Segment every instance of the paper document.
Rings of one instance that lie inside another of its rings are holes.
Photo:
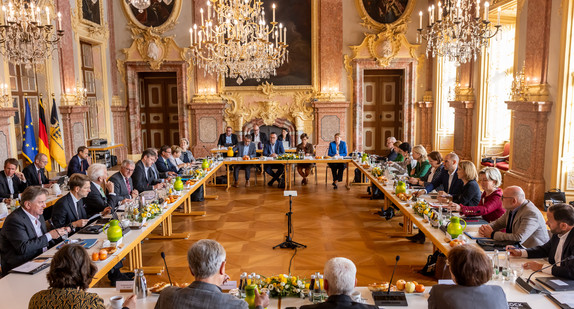
[[[574,293],[555,293],[551,295],[559,302],[562,304],[565,304],[573,308],[574,308]]]
[[[89,221],[93,221],[92,220],[97,218],[102,216],[100,215],[102,214],[96,213],[98,214],[95,214],[87,220]]]
[[[559,286],[568,286],[568,284],[563,281],[558,279],[553,279],[555,280],[551,280],[549,281]]]
[[[46,267],[46,265],[49,265],[49,259],[45,260],[33,260],[11,270],[14,272],[25,273],[34,273],[37,269],[42,267]]]

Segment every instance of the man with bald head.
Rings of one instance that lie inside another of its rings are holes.
[[[481,226],[479,230],[480,236],[494,239],[500,241],[514,241],[519,243],[526,248],[531,248],[542,245],[548,242],[550,238],[541,212],[533,203],[525,198],[524,190],[517,186],[511,186],[503,189],[502,204],[506,211],[500,218],[490,224]]]
[[[263,145],[264,145],[270,142],[269,141],[265,133],[260,132],[260,129],[258,125],[254,125],[253,128],[251,135],[252,139],[251,140],[256,146],[259,149],[263,149]]]
[[[427,184],[424,190],[418,191],[415,195],[425,194],[434,190],[440,190],[439,195],[443,195],[448,194],[453,197],[453,202],[458,203],[458,196],[460,193],[464,184],[462,180],[458,178],[457,174],[458,164],[460,160],[457,154],[453,153],[450,153],[445,156],[444,161],[444,168],[440,176],[436,178],[431,182]]]

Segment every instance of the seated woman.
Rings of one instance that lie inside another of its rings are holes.
[[[286,128],[282,128],[282,132],[281,133],[278,137],[278,141],[282,142],[285,149],[289,148],[291,147],[290,140],[291,142],[290,134],[289,134],[287,129]]]
[[[415,178],[420,178],[425,176],[429,173],[431,166],[428,160],[427,155],[426,149],[421,145],[416,145],[412,150],[412,159],[417,161],[415,168],[410,170],[409,176]]]
[[[417,178],[413,177],[409,178],[409,184],[421,186],[426,186],[426,184],[431,182],[439,177],[444,167],[443,162],[442,155],[437,151],[433,151],[428,154],[428,161],[430,165],[430,168],[426,175]],[[436,190],[442,190],[442,186]]]
[[[341,157],[347,156],[347,150],[346,143],[341,140],[340,133],[336,133],[334,137],[336,139],[329,144],[328,152],[328,156],[334,157],[337,156],[343,156]],[[332,184],[334,189],[337,189],[337,182],[342,181],[343,177],[343,173],[346,167],[346,163],[328,163],[328,164],[332,171],[333,178],[333,182]]]
[[[300,138],[301,138],[301,143],[296,147],[297,154],[301,151],[305,153],[305,156],[310,156],[314,154],[314,148],[312,144],[308,142],[308,135],[305,133],[303,133]],[[308,163],[298,163],[297,166],[297,170],[299,174],[303,177],[302,185],[306,185],[308,182],[307,178],[312,170],[312,164]]]
[[[181,169],[190,165],[190,163],[187,163],[183,162],[181,158],[182,154],[182,148],[176,145],[174,145],[170,148],[172,149],[172,154],[170,158],[169,158],[172,163],[176,166],[177,166],[178,170],[182,170]]]
[[[397,170],[398,174],[410,174],[411,170],[415,169],[418,161],[411,159],[411,147],[409,143],[403,141],[398,147],[398,151],[399,155],[404,159],[399,162],[388,162],[389,166]]]
[[[394,150],[397,154],[396,158],[391,162],[400,162],[404,161],[404,158],[401,153],[399,147],[402,143],[401,141],[397,141],[393,144],[393,148]]]
[[[51,262],[50,269],[47,274],[47,278],[49,285],[49,289],[40,291],[33,295],[29,303],[29,309],[35,309],[68,308],[72,309],[95,308],[105,309],[104,300],[96,294],[85,292],[89,287],[89,285],[97,271],[97,267],[91,260],[86,250],[81,245],[65,245],[56,252]],[[133,294],[124,302],[123,307],[132,308],[136,308],[136,298]]]
[[[478,174],[478,178],[483,191],[477,206],[471,206],[460,203],[459,204],[451,202],[449,205],[452,211],[460,211],[462,215],[469,216],[482,216],[483,219],[489,222],[493,222],[504,214],[505,211],[502,206],[502,189],[498,187],[501,185],[502,177],[498,169],[493,167],[484,167]]]
[[[181,138],[180,141],[180,146],[182,150],[181,160],[185,163],[191,163],[195,162],[195,159],[192,153],[189,149],[189,142],[187,138]]]
[[[467,309],[480,308],[487,308],[491,309],[508,308],[506,296],[502,288],[496,285],[485,285],[491,278],[493,269],[491,260],[482,249],[474,245],[468,244],[457,246],[450,250],[448,257],[448,261],[452,278],[456,285],[447,285],[439,284],[432,287],[428,301],[428,309],[447,309],[451,308],[456,309],[463,308]]]
[[[463,186],[459,194],[453,196],[453,202],[457,204],[465,205],[470,206],[476,206],[479,204],[481,195],[480,188],[476,180],[478,178],[476,169],[474,164],[470,161],[466,160],[462,160],[459,164],[457,171],[457,177],[463,181]]]

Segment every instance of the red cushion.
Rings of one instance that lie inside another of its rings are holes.
[[[509,163],[507,162],[500,162],[496,164],[496,167],[501,170],[506,171],[510,170],[509,169]]]
[[[492,167],[494,166],[493,163],[489,162],[481,162],[481,165],[487,167]]]

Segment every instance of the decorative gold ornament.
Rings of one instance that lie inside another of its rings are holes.
[[[355,0],[355,3],[362,20],[361,25],[371,30],[375,30],[381,32],[385,32],[389,30],[396,30],[404,33],[406,30],[406,25],[410,19],[411,13],[415,5],[416,0],[406,0],[406,7],[399,1],[392,0],[390,1],[379,1],[378,7],[365,8],[363,0]],[[383,23],[378,21],[373,18],[376,13],[382,13],[391,17],[388,23]]]
[[[454,89],[454,92],[455,96],[454,101],[461,101],[459,102],[468,101],[475,101],[474,90],[473,88],[465,88],[461,87],[460,83],[457,83]]]
[[[177,21],[181,12],[182,0],[171,0],[175,2],[172,10],[169,16],[165,20],[162,24],[156,27],[149,27],[141,23],[134,15],[130,7],[130,3],[126,2],[125,0],[121,0],[122,4],[122,8],[125,15],[128,21],[128,26],[133,30],[134,29],[147,30],[153,28],[154,32],[158,34],[162,34],[167,31],[171,30],[177,25]],[[192,5],[193,1],[189,1],[190,5]]]

